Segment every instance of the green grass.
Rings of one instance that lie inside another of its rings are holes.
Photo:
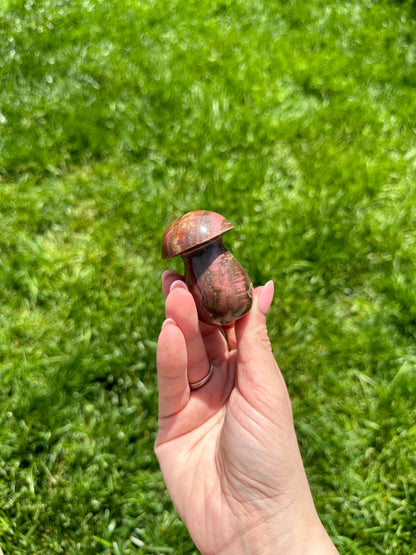
[[[292,398],[299,441],[320,516],[342,554],[416,554],[416,53],[415,2],[362,1],[338,2],[187,1],[11,0],[0,3],[0,544],[5,553],[185,553],[197,553],[167,495],[153,452],[157,414],[155,347],[164,312],[159,275],[166,266],[160,258],[160,237],[171,219],[192,209],[205,208],[220,212],[236,225],[226,242],[248,270],[256,286],[274,278],[278,295],[269,317],[270,336]]]

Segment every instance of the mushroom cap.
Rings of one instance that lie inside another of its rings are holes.
[[[185,255],[218,238],[233,228],[232,224],[219,214],[211,211],[201,210],[197,210],[184,215],[172,222],[165,231],[162,240],[162,258],[164,259],[173,257],[179,255]]]

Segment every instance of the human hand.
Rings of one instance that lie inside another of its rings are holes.
[[[204,554],[279,554],[338,553],[322,526],[316,512],[302,462],[293,423],[290,399],[282,376],[273,355],[266,328],[266,315],[273,298],[273,282],[253,291],[253,305],[250,312],[223,330],[199,322],[194,301],[181,276],[174,271],[166,271],[162,278],[162,289],[166,299],[166,318],[159,337],[157,355],[159,398],[159,428],[155,449],[165,482],[173,502],[197,547]],[[204,386],[194,391],[190,390],[189,383],[196,383],[206,375],[213,364],[213,376]]]

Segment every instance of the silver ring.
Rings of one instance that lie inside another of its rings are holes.
[[[194,391],[200,388],[206,384],[211,378],[213,374],[214,369],[212,363],[210,363],[210,367],[208,372],[205,377],[198,381],[197,382],[189,383],[189,386],[192,391]]]

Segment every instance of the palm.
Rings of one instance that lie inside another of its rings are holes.
[[[218,553],[221,546],[215,545],[216,532],[218,532],[218,526],[226,524],[228,531],[234,526],[229,522],[229,514],[222,486],[222,479],[216,462],[218,438],[221,433],[224,418],[222,410],[218,410],[206,423],[203,429],[197,429],[190,432],[158,447],[158,455],[163,474],[168,488],[178,510],[196,544],[209,547],[208,552]]]
[[[213,404],[209,407],[204,396],[185,407],[175,424],[180,430],[179,419],[185,433],[159,444],[157,448],[158,455],[164,477],[179,512],[197,545],[204,545],[209,553],[217,553],[242,533],[241,526],[244,517],[249,514],[254,525],[257,520],[267,518],[267,501],[279,496],[279,489],[271,478],[282,473],[282,462],[279,456],[280,448],[272,449],[273,445],[262,436],[262,428],[265,423],[264,415],[258,412],[235,387],[225,402],[220,406],[221,400],[212,398]],[[201,404],[205,406],[207,418],[193,429],[189,429],[189,422],[201,420]],[[217,544],[221,537],[221,545]],[[169,422],[163,423],[169,427]]]

